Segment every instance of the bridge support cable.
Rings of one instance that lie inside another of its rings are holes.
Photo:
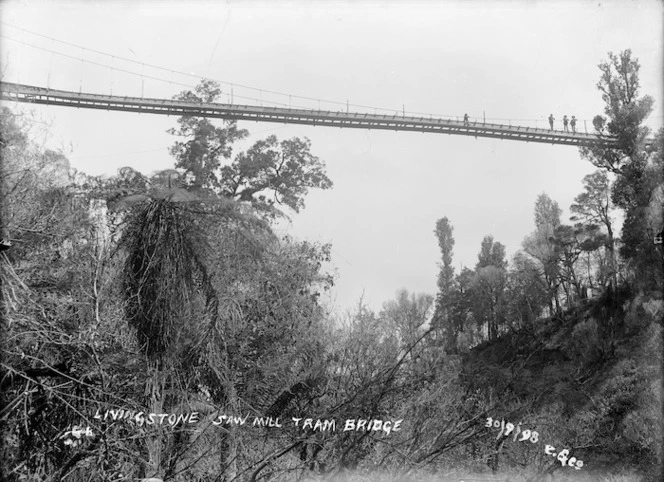
[[[316,110],[234,104],[232,98],[230,104],[208,103],[194,103],[175,100],[79,93],[5,82],[0,82],[0,100],[82,108],[180,116],[190,116],[250,121],[366,129],[425,132],[511,140],[563,145],[615,147],[616,143],[615,137],[583,133],[574,133],[536,128],[478,122],[465,123],[457,120],[429,117],[416,117],[401,115],[386,115]]]

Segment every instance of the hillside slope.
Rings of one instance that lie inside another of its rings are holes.
[[[507,440],[492,440],[493,455],[489,461],[493,469],[524,466],[535,464],[541,472],[550,473],[560,470],[572,470],[542,451],[544,444],[570,449],[570,456],[584,461],[583,471],[600,474],[637,471],[647,480],[659,480],[662,457],[662,320],[664,304],[660,293],[635,294],[624,290],[605,293],[600,299],[588,300],[559,316],[541,320],[530,329],[507,334],[473,348],[464,358],[463,379],[467,386],[484,394],[493,418],[538,431],[542,443],[536,446]]]

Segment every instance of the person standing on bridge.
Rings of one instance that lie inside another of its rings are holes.
[[[468,126],[469,124],[469,117],[467,113],[463,115],[465,116],[464,117],[463,121],[464,125]]]
[[[564,115],[563,119],[563,123],[564,131],[567,132],[568,132],[568,119],[566,115]]]
[[[550,130],[553,130],[554,123],[555,117],[554,119],[553,114],[550,114],[549,118],[548,118],[550,126]]]
[[[573,133],[575,134],[576,132],[575,128],[576,124],[576,119],[574,115],[573,115],[570,121],[570,125]]]

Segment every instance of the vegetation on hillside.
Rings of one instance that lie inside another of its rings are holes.
[[[607,109],[594,122],[599,134],[618,137],[618,149],[583,148],[580,155],[597,166],[570,207],[570,223],[564,222],[560,205],[543,192],[534,203],[533,231],[524,238],[521,249],[509,258],[505,246],[488,234],[479,243],[477,264],[454,272],[454,224],[446,216],[436,221],[433,233],[442,253],[436,296],[400,291],[376,313],[361,303],[339,321],[319,301],[335,280],[326,270],[331,247],[275,235],[274,222],[286,212],[299,212],[309,190],[333,187],[307,139],[278,140],[273,135],[236,154],[233,145],[248,134],[231,121],[215,124],[204,118],[180,118],[175,129],[174,168],[147,177],[127,166],[111,179],[94,178],[71,169],[66,157],[30,142],[30,121],[1,108],[1,235],[13,245],[0,253],[3,334],[2,361],[2,469],[6,481],[117,481],[151,477],[179,481],[332,480],[372,477],[396,480],[452,480],[478,473],[510,480],[634,480],[656,480],[662,465],[662,320],[664,316],[662,250],[652,239],[662,230],[664,206],[664,132],[650,133],[643,123],[652,109],[652,99],[639,96],[638,63],[627,50],[600,64],[599,88]],[[220,89],[211,81],[178,97],[194,102],[214,101]],[[621,228],[615,221],[618,211],[625,217]]]

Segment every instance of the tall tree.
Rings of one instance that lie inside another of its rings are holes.
[[[551,314],[560,310],[557,276],[558,270],[557,257],[553,240],[555,230],[560,224],[560,218],[561,210],[556,202],[551,199],[545,192],[537,196],[534,209],[535,231],[524,239],[523,244],[524,251],[541,263],[542,273],[547,285],[547,290],[549,294],[549,310]]]
[[[615,136],[618,144],[611,148],[588,147],[581,150],[582,156],[597,166],[614,172],[617,177],[612,189],[612,199],[615,205],[624,210],[625,219],[623,224],[621,254],[639,275],[634,277],[635,283],[646,286],[659,276],[656,266],[658,256],[650,239],[656,227],[648,224],[645,214],[652,198],[652,194],[661,181],[661,170],[656,168],[659,148],[657,142],[649,151],[645,146],[650,130],[642,124],[652,111],[653,99],[648,96],[639,97],[640,84],[639,75],[640,65],[637,59],[633,58],[631,50],[625,50],[618,54],[608,53],[608,60],[599,65],[601,73],[597,86],[605,103],[604,111],[609,120],[601,132]]]
[[[589,225],[598,225],[605,228],[607,239],[605,245],[608,255],[608,263],[609,276],[615,281],[616,271],[615,267],[616,263],[614,250],[615,244],[611,212],[613,205],[611,201],[610,190],[610,183],[606,171],[602,170],[598,170],[584,177],[583,181],[584,187],[584,191],[575,197],[574,204],[571,205],[570,210],[575,215],[571,217],[571,221],[578,221]]]
[[[294,138],[280,141],[274,135],[256,142],[245,152],[240,153],[232,159],[233,143],[246,137],[249,132],[238,128],[235,121],[225,121],[223,127],[217,127],[209,119],[185,116],[178,119],[179,128],[169,129],[169,133],[185,138],[187,141],[176,141],[170,152],[176,159],[176,167],[186,169],[191,175],[193,188],[208,189],[220,195],[237,200],[251,202],[255,207],[273,215],[277,214],[276,205],[284,205],[296,212],[304,207],[304,198],[311,188],[328,189],[332,187],[332,181],[325,175],[325,163],[311,153],[311,142],[307,139]],[[178,100],[201,103],[215,102],[221,94],[219,84],[205,79],[194,91],[186,91],[176,96]]]
[[[174,386],[187,387],[191,372],[184,361],[192,358],[192,348],[200,342],[200,325],[187,320],[214,319],[218,316],[218,300],[213,288],[207,261],[208,256],[206,234],[201,228],[200,216],[196,216],[190,208],[186,191],[175,190],[167,185],[158,187],[145,194],[133,196],[121,243],[127,254],[125,267],[122,277],[126,319],[135,330],[141,351],[145,358],[149,374],[145,387],[146,405],[152,413],[171,411],[186,399],[187,390],[173,391]],[[164,476],[170,465],[163,455],[168,435],[159,427],[147,441],[149,460],[146,468],[149,476]]]
[[[547,302],[548,296],[546,284],[535,261],[523,252],[519,251],[514,255],[508,275],[507,297],[508,301],[508,320],[513,328],[531,327],[540,315]]]
[[[177,141],[170,149],[170,153],[176,158],[176,167],[187,169],[193,176],[192,186],[199,188],[220,189],[221,180],[219,174],[219,170],[223,163],[231,158],[233,149],[233,143],[244,138],[248,135],[248,131],[237,128],[237,121],[224,121],[222,127],[215,126],[212,121],[206,118],[183,116],[177,120],[178,128],[169,129],[169,133],[186,139],[186,141]],[[215,102],[221,94],[220,86],[212,81],[204,80],[192,91],[185,91],[175,97],[176,100],[198,103],[208,103]]]
[[[479,327],[486,327],[486,332],[489,339],[494,339],[498,337],[500,328],[504,325],[505,319],[505,301],[506,273],[505,269],[494,265],[488,265],[477,270],[471,282],[471,296],[472,302],[471,307],[475,319]]]
[[[498,336],[500,328],[504,323],[506,274],[505,246],[498,242],[494,242],[493,236],[484,236],[482,241],[475,272],[471,284],[472,305],[475,318],[477,322],[487,327],[488,338],[493,339]]]
[[[534,219],[536,228],[555,229],[560,223],[560,216],[562,212],[557,202],[552,200],[546,193],[541,193],[536,200],[534,210]]]
[[[323,312],[318,302],[322,290],[330,286],[332,279],[320,272],[322,265],[329,260],[329,247],[277,239],[267,222],[231,199],[199,198],[200,192],[173,186],[182,184],[177,171],[168,171],[147,180],[151,188],[144,194],[133,194],[117,204],[130,207],[125,219],[123,243],[127,256],[123,277],[126,318],[135,329],[150,375],[146,381],[147,404],[151,412],[188,411],[195,402],[204,408],[203,414],[216,410],[237,414],[258,410],[278,416],[285,403],[279,396],[285,386],[307,385],[321,355],[320,333]],[[218,448],[212,470],[223,472],[232,480],[257,456],[253,453],[241,453],[240,448],[244,435],[234,425],[203,440],[189,432],[170,434],[157,431],[148,441],[149,475],[169,477],[182,467],[186,449],[205,442]],[[141,177],[125,170],[126,177],[135,180]]]
[[[249,201],[260,207],[271,207],[282,204],[297,212],[304,207],[304,198],[311,188],[327,189],[332,187],[332,183],[325,173],[325,164],[310,152],[311,142],[307,139],[295,138],[279,142],[275,136],[270,136],[264,140],[257,141],[251,148],[237,156],[230,165],[223,166],[220,171],[221,175],[220,188],[223,195],[242,201]]]
[[[437,281],[438,289],[435,304],[435,310],[432,324],[437,331],[442,334],[443,340],[448,351],[454,351],[456,346],[456,337],[458,333],[454,327],[450,314],[450,309],[454,287],[454,269],[452,265],[452,261],[453,249],[455,242],[453,235],[453,227],[448,218],[444,217],[436,222],[434,233],[437,239],[441,254],[441,259],[440,270]]]
[[[441,252],[442,263],[437,282],[440,294],[444,297],[450,293],[454,282],[454,269],[452,265],[452,261],[453,249],[455,242],[453,235],[453,227],[448,218],[444,217],[436,221],[435,233]]]
[[[467,351],[471,347],[476,344],[479,340],[473,326],[469,322],[472,318],[471,314],[472,300],[471,298],[472,292],[471,288],[474,275],[474,271],[468,268],[464,267],[461,271],[455,278],[455,289],[452,294],[452,299],[450,309],[451,324],[456,337],[455,350]]]
[[[612,207],[610,196],[610,183],[606,171],[598,170],[593,173],[585,176],[583,180],[584,191],[575,197],[574,203],[569,208],[574,215],[571,219],[573,221],[579,221],[589,224],[597,224],[606,228],[607,233],[612,243],[614,238],[612,218],[610,214]]]
[[[553,239],[554,247],[559,268],[557,272],[558,279],[563,289],[568,306],[576,299],[584,297],[583,290],[583,285],[577,273],[577,262],[583,250],[584,243],[583,243],[586,232],[583,225],[575,227],[567,225],[561,225],[556,228]]]
[[[640,65],[637,59],[632,57],[632,50],[628,49],[616,54],[608,52],[609,59],[599,64],[601,76],[597,86],[602,94],[602,98],[605,103],[605,113],[610,119],[606,127],[609,134],[617,136],[619,147],[627,157],[631,158],[641,150],[640,145],[648,133],[648,129],[641,125],[652,111],[654,100],[651,96],[638,97],[640,86],[639,75]]]

